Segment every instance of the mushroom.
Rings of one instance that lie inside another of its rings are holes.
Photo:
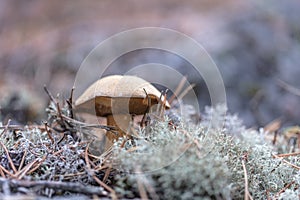
[[[164,98],[160,91],[157,90],[152,84],[141,78],[134,76],[124,75],[126,76],[116,75],[110,75],[112,76],[107,76],[98,80],[89,87],[75,102],[75,107],[84,112],[93,113],[100,117],[106,117],[108,126],[112,126],[117,129],[114,131],[107,131],[106,135],[110,142],[125,135],[135,114],[136,115],[140,115],[146,113],[151,106],[164,101],[165,108],[170,108],[169,103]]]

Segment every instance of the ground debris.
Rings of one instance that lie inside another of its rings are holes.
[[[84,140],[79,136],[85,132],[88,132],[91,127],[101,128],[109,130],[114,128],[100,125],[93,125],[84,123],[79,121],[74,118],[72,108],[72,97],[62,103],[53,97],[49,91],[45,89],[50,98],[50,104],[46,110],[48,114],[48,119],[39,125],[30,125],[26,126],[18,125],[10,125],[10,121],[5,125],[0,125],[0,197],[6,199],[13,194],[16,198],[20,195],[27,195],[27,199],[31,196],[48,198],[61,197],[75,195],[82,195],[87,198],[98,197],[110,197],[113,191],[106,183],[101,181],[105,178],[109,183],[109,176],[105,171],[108,167],[105,166],[105,156],[95,156],[90,153],[88,147],[92,140]]]

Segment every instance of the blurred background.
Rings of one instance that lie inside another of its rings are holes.
[[[171,28],[186,34],[202,44],[217,65],[222,75],[226,87],[228,107],[231,113],[237,113],[248,127],[255,127],[262,126],[277,118],[281,118],[285,124],[298,124],[300,119],[300,99],[297,88],[300,89],[300,1],[296,0],[282,1],[249,1],[193,0],[184,2],[171,0],[161,1],[157,0],[147,1],[134,0],[122,1],[62,1],[57,0],[45,1],[30,0],[26,1],[8,0],[0,0],[0,92],[1,120],[5,121],[10,117],[17,123],[39,122],[46,118],[44,110],[48,102],[48,98],[43,90],[44,83],[54,95],[58,93],[63,97],[68,97],[75,80],[76,73],[84,59],[95,46],[114,34],[133,28],[148,26]],[[188,77],[189,81],[196,84],[195,91],[198,97],[201,110],[210,103],[209,96],[204,81],[194,76],[192,67],[182,60],[171,54],[148,50],[132,52],[116,60],[106,73],[111,74],[122,74],[131,67],[136,65],[154,61],[171,66]]]

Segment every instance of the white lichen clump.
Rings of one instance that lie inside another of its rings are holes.
[[[218,106],[214,108],[207,108],[200,124],[192,124],[182,121],[175,127],[171,127],[167,119],[152,124],[150,129],[140,130],[141,137],[130,141],[124,143],[122,139],[114,146],[114,157],[115,167],[121,172],[118,176],[116,191],[124,197],[131,198],[140,195],[141,187],[145,189],[146,193],[150,198],[175,199],[243,199],[245,194],[245,172],[248,180],[248,192],[253,199],[265,199],[269,198],[292,199],[299,197],[299,170],[283,162],[281,158],[273,158],[277,154],[276,148],[263,138],[263,131],[257,131],[245,128],[237,116],[226,114],[226,106]],[[299,156],[283,158],[292,164],[300,166]],[[246,173],[243,169],[243,162],[246,168]],[[289,188],[283,189],[289,184]]]

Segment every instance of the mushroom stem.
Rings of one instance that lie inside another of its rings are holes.
[[[115,127],[116,130],[112,131],[107,131],[106,135],[110,142],[113,142],[113,140],[117,140],[118,138],[123,136],[126,135],[126,132],[128,128],[130,125],[131,120],[131,116],[128,114],[114,114],[112,115],[107,115],[107,125]]]

